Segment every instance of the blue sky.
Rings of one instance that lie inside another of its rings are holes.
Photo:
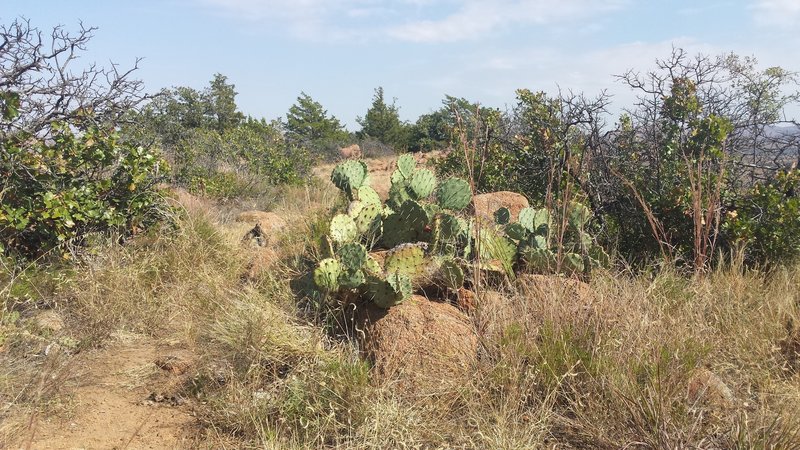
[[[612,77],[628,68],[647,70],[655,58],[668,56],[673,45],[695,53],[717,54],[731,52],[756,57],[763,68],[777,65],[800,72],[800,0],[415,0],[149,0],[125,1],[3,0],[0,17],[5,22],[22,15],[44,30],[58,23],[75,30],[79,21],[99,28],[83,60],[131,66],[136,57],[145,57],[137,74],[151,92],[169,86],[204,87],[216,71],[224,74],[237,86],[239,106],[245,113],[270,119],[284,115],[303,90],[355,131],[359,128],[354,119],[368,109],[375,86],[383,86],[387,96],[397,98],[402,118],[409,120],[439,107],[445,94],[467,98],[491,106],[513,105],[515,88],[554,92],[558,86],[594,95],[604,88],[614,95],[615,109],[631,104],[631,94]]]

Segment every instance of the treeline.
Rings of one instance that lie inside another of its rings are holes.
[[[609,115],[610,96],[603,94],[593,97],[566,92],[553,95],[520,89],[515,106],[508,110],[489,108],[463,98],[446,96],[439,107],[412,123],[401,121],[396,100],[387,101],[383,88],[377,88],[366,114],[356,119],[361,129],[353,133],[308,94],[301,93],[284,117],[270,121],[245,115],[237,107],[235,86],[218,73],[203,90],[179,86],[148,95],[131,73],[93,67],[80,72],[54,62],[56,57],[76,55],[91,39],[93,28],[71,34],[60,28],[51,31],[49,47],[38,45],[42,32],[19,19],[0,28],[5,44],[0,50],[0,200],[0,234],[3,252],[36,255],[82,243],[90,233],[113,230],[127,236],[158,223],[164,209],[156,188],[159,182],[170,181],[219,200],[259,195],[272,186],[307,182],[311,165],[320,160],[337,158],[341,147],[358,142],[367,156],[381,153],[443,151],[435,166],[442,175],[455,174],[469,178],[478,192],[505,190],[521,191],[533,204],[559,209],[574,200],[590,205],[595,215],[590,225],[605,247],[633,265],[662,260],[700,270],[736,252],[752,265],[791,262],[800,254],[800,174],[800,128],[784,111],[800,103],[797,75],[780,68],[759,69],[754,60],[733,55],[691,56],[678,49],[648,72],[627,72],[618,80],[637,93],[637,101],[618,117]]]

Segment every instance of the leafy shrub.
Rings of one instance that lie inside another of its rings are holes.
[[[746,260],[751,263],[788,263],[800,257],[800,169],[780,173],[774,181],[757,185],[736,202],[736,208],[728,211],[725,226],[726,236],[733,246],[744,245]]]
[[[165,165],[156,152],[119,141],[116,135],[93,126],[80,134],[66,124],[53,124],[51,138],[45,141],[29,135],[17,135],[0,141],[0,181],[2,181],[0,215],[0,240],[7,250],[29,257],[35,257],[67,243],[79,244],[88,233],[113,230],[126,235],[147,227],[159,219],[162,206],[156,184],[164,172]]]

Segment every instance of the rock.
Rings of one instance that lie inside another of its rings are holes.
[[[697,406],[702,405],[724,410],[733,406],[735,399],[733,394],[729,387],[715,374],[706,368],[699,368],[695,370],[690,378],[687,389],[687,399],[691,406]]]
[[[520,210],[530,206],[527,198],[520,194],[508,191],[499,191],[490,193],[481,194],[473,196],[474,210],[476,216],[486,218],[494,222],[494,212],[500,208],[505,207],[509,209],[511,213],[511,220],[516,222]]]
[[[478,341],[472,326],[467,317],[450,304],[433,302],[416,295],[410,299],[385,311],[373,306],[364,309],[360,318],[363,329],[363,347],[367,357],[373,362],[376,376],[379,380],[396,382],[401,391],[416,392],[435,392],[449,389],[462,383],[468,378],[476,360]]]
[[[259,224],[262,230],[267,233],[272,232],[276,232],[286,227],[287,224],[285,219],[278,214],[273,212],[267,212],[255,210],[240,212],[236,218],[236,222],[242,222],[254,224],[254,225]]]
[[[362,157],[362,152],[360,147],[357,143],[349,146],[338,149],[341,157],[351,159],[349,158],[357,159]]]

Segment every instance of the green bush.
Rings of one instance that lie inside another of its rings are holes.
[[[732,246],[744,246],[746,260],[750,263],[766,264],[773,263],[788,263],[800,257],[800,169],[780,173],[774,181],[757,185],[737,201],[735,209],[728,211],[725,224],[726,236]]]
[[[88,233],[112,231],[128,234],[147,227],[159,219],[162,206],[156,184],[160,179],[166,167],[156,152],[119,141],[116,135],[94,127],[78,133],[67,124],[53,124],[50,138],[44,140],[28,135],[17,135],[0,139],[0,201],[0,245],[3,249],[27,257],[35,257],[67,244],[81,244]]]

